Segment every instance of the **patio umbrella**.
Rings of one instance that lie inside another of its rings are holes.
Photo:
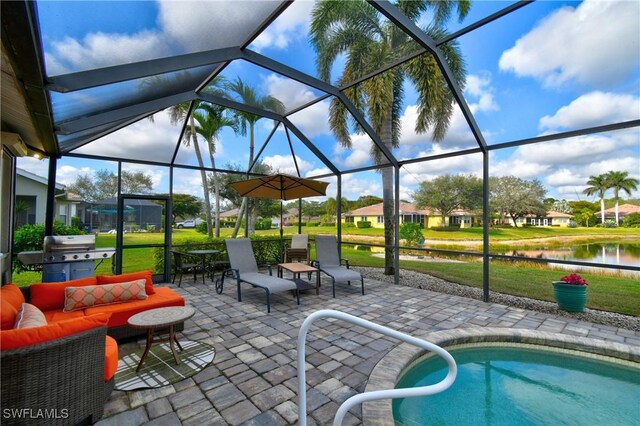
[[[240,193],[240,195],[248,197],[272,199],[277,199],[281,200],[280,234],[282,239],[283,231],[283,223],[282,200],[289,200],[315,196],[322,196],[326,195],[327,182],[293,176],[282,174],[277,174],[231,183],[230,186]]]
[[[281,174],[266,176],[233,183],[229,184],[243,196],[248,197],[273,199],[288,200],[316,196],[322,196],[326,195],[327,182]]]

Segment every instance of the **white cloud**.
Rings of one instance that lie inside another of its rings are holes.
[[[272,73],[266,77],[263,83],[268,94],[277,98],[283,102],[287,110],[293,109],[309,102],[319,97],[306,86],[294,80],[288,79]],[[331,133],[328,122],[329,114],[329,100],[324,100],[302,110],[288,117],[291,121],[297,127],[308,137],[312,137]]]
[[[552,130],[584,128],[636,119],[640,118],[640,97],[624,94],[607,93],[596,91],[578,97],[568,105],[561,107],[553,116],[547,115],[540,119],[539,128]]]
[[[173,55],[237,46],[245,42],[253,29],[280,4],[275,1],[258,1],[246,2],[243,7],[233,0],[199,1],[163,1],[156,1],[158,9],[157,28],[143,30],[132,34],[99,32],[89,33],[78,39],[67,37],[52,41],[46,55],[46,63],[49,74],[53,75],[133,62]],[[272,31],[277,37],[276,42],[282,45],[284,39],[289,38],[305,26],[288,24],[287,21],[294,21],[299,18],[286,18]],[[292,8],[296,10],[309,5],[301,5]],[[217,30],[212,35],[212,29]]]
[[[470,154],[472,155],[459,156],[444,158],[438,160],[415,163],[404,165],[401,169],[400,179],[403,184],[410,186],[417,186],[421,181],[431,180],[439,176],[447,174],[471,174],[482,177],[482,158],[481,154]],[[436,155],[452,151],[457,151],[457,148],[448,149],[434,144],[431,151],[427,152],[421,152],[418,156],[423,157],[431,155]]]
[[[132,35],[125,34],[89,33],[81,40],[66,37],[61,40],[52,42],[52,51],[45,55],[47,68],[47,72],[51,75],[56,75],[114,65],[140,61],[169,55],[170,51],[161,34],[151,31],[143,31]]]
[[[297,176],[297,171],[293,159],[291,155],[275,155],[262,158],[262,162],[269,165],[274,170],[280,173]],[[296,160],[301,176],[304,176],[306,172],[312,169],[312,164],[302,159],[296,155]]]
[[[164,111],[154,115],[154,121],[144,119],[72,151],[76,153],[120,158],[143,159],[149,161],[157,161],[168,162],[173,154],[181,128],[171,124],[168,112]],[[202,144],[203,155],[207,152]],[[185,146],[181,146],[180,151],[186,150]]]
[[[499,107],[494,98],[494,89],[491,83],[491,74],[487,72],[467,76],[465,92],[469,108],[473,114],[484,113],[499,110]],[[401,117],[400,158],[405,159],[416,158],[416,152],[410,148],[406,150],[407,145],[424,145],[433,143],[433,133],[430,131],[424,134],[415,133],[415,126],[418,115],[418,105],[408,105]],[[454,146],[462,149],[479,147],[460,108],[456,103],[453,108],[448,129],[444,139],[439,144],[450,147]],[[491,132],[483,129],[483,134],[487,140]]]
[[[586,0],[575,8],[567,6],[553,12],[528,33],[516,41],[515,45],[503,53],[499,62],[500,70],[511,71],[520,76],[530,76],[543,81],[545,85],[555,86],[574,80],[584,84],[610,86],[625,78],[636,69],[640,58],[640,4],[636,1],[604,1]]]
[[[174,169],[174,182],[173,193],[190,194],[200,198],[203,198],[202,181],[200,171],[195,170],[179,169]]]
[[[69,185],[74,183],[79,175],[87,175],[93,177],[96,171],[92,168],[88,167],[83,167],[79,168],[69,165],[62,165],[57,168],[56,173],[56,182],[61,183],[65,185]]]
[[[341,164],[348,168],[355,168],[372,164],[373,160],[371,153],[372,142],[368,135],[352,134],[350,136],[352,144],[351,149],[343,149],[341,146],[338,150],[344,153],[348,153],[347,157],[340,161]]]
[[[308,33],[311,11],[315,4],[315,1],[295,1],[264,31],[253,41],[250,47],[259,51],[269,47],[274,47],[280,49],[287,48],[293,39],[305,37]]]

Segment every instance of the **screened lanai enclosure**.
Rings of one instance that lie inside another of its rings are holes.
[[[373,194],[384,201],[376,222],[385,229],[386,268],[399,281],[402,218],[426,214],[402,211],[401,201],[412,200],[423,184],[450,173],[477,177],[481,183],[474,193],[480,199],[469,220],[483,237],[480,251],[453,244],[450,249],[430,249],[427,241],[420,249],[460,255],[481,263],[485,300],[489,300],[492,260],[521,258],[519,254],[494,249],[489,227],[496,219],[490,204],[491,178],[511,176],[544,184],[550,197],[579,199],[589,176],[620,169],[637,178],[640,173],[640,71],[638,19],[640,4],[636,2],[461,2],[446,10],[444,1],[437,7],[422,7],[423,2],[338,2],[282,1],[104,2],[2,1],[2,131],[20,135],[28,151],[47,158],[33,166],[46,171],[49,185],[45,233],[52,234],[55,182],[107,167],[120,176],[126,171],[145,170],[154,180],[153,202],[163,203],[174,193],[193,192],[216,199],[225,176],[239,175],[246,179],[264,174],[263,169],[331,182],[327,195],[338,200]],[[2,206],[2,252],[11,253],[12,209]],[[638,264],[601,265],[587,261],[555,259],[554,263],[637,271]],[[342,240],[342,203],[336,202],[336,234]],[[120,178],[116,199],[143,195],[124,187]],[[206,117],[228,118],[215,127]],[[171,237],[166,240],[167,272]],[[158,216],[153,226],[165,229]],[[117,210],[102,205],[103,214]],[[4,165],[3,178],[12,181]],[[170,217],[170,203],[162,213]],[[546,263],[549,258],[526,259]]]

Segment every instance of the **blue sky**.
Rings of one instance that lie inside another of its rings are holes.
[[[636,1],[602,1],[568,2],[538,1],[502,19],[458,39],[468,72],[464,95],[487,142],[491,144],[640,118],[640,4]],[[235,23],[216,38],[209,36],[209,30],[233,22],[251,22],[259,11],[266,13],[274,7],[273,3],[258,2],[219,2],[45,2],[38,2],[48,74],[54,75],[139,60],[220,47],[243,37],[244,26]],[[640,132],[638,128],[491,152],[490,161],[491,176],[515,175],[525,179],[539,178],[554,198],[589,199],[581,194],[588,176],[621,169],[640,179]],[[317,77],[313,53],[307,34],[313,2],[296,0],[249,48]],[[114,156],[123,151],[147,159],[161,159],[172,154],[160,148],[174,145],[180,129],[170,124],[166,113],[158,113],[153,122],[145,120],[86,146],[82,152]],[[403,106],[401,147],[393,152],[401,159],[416,158],[477,146],[457,106],[444,141],[433,144],[429,134],[415,134],[416,92],[408,82]],[[327,125],[329,101],[325,100],[289,118],[342,170],[371,165],[368,137],[354,134],[352,150],[339,148]],[[241,78],[262,93],[279,97],[289,109],[318,97],[318,91],[248,63],[235,62],[222,73],[227,79]],[[420,182],[447,173],[483,173],[480,154],[408,165],[401,169],[401,196],[409,200]],[[232,162],[246,166],[248,138],[224,131],[217,146],[216,164],[220,167]],[[364,194],[381,195],[381,176],[371,171],[343,176],[343,195],[352,200]],[[79,173],[89,173],[102,168],[115,169],[115,163],[63,157],[58,163],[58,182],[71,183]],[[281,172],[295,173],[285,134],[280,129],[263,154],[263,160]],[[453,20],[448,27],[451,32],[507,6],[507,2],[475,1],[467,18],[461,23]],[[292,136],[301,173],[306,176],[328,173],[328,169]],[[54,104],[79,109],[91,107],[92,90],[53,96]],[[176,171],[174,191],[201,194],[199,172]],[[168,168],[127,165],[127,169],[141,169],[152,175],[157,192],[168,192]],[[256,125],[256,150],[261,146],[274,124],[265,118]],[[20,160],[19,166],[46,177],[46,161]],[[177,159],[184,164],[196,164],[192,149],[182,147]],[[129,91],[136,81],[108,89],[112,96]],[[334,82],[341,70],[342,61],[338,61],[332,73]],[[328,195],[335,195],[335,185],[329,185]]]

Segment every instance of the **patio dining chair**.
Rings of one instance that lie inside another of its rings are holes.
[[[185,273],[193,273],[194,282],[196,282],[197,277],[197,273],[201,270],[201,263],[197,262],[192,262],[189,260],[195,258],[187,253],[185,253],[178,251],[172,251],[173,259],[173,276],[172,283],[175,283],[176,276],[179,274],[180,276],[178,284],[179,288],[181,285],[182,278]]]
[[[335,299],[335,286],[336,282],[345,282],[351,286],[351,281],[361,280],[361,291],[364,296],[364,283],[362,274],[349,268],[348,260],[344,259],[340,260],[336,237],[332,235],[318,235],[315,237],[316,251],[316,265],[319,270],[331,277],[332,281],[333,295]],[[343,262],[345,266],[341,266]]]
[[[239,239],[226,239],[225,242],[232,274],[237,281],[237,289],[238,301],[242,301],[241,288],[241,283],[246,283],[264,290],[266,294],[266,301],[268,309],[268,314],[270,311],[270,295],[277,292],[294,291],[298,305],[300,304],[299,297],[299,293],[296,284],[292,281],[272,276],[271,268],[269,265],[269,275],[259,272],[258,267],[250,239],[246,238]],[[224,273],[222,279],[224,279]]]
[[[285,248],[285,258],[284,262],[287,263],[291,262],[294,260],[300,261],[309,262],[309,255],[310,251],[309,242],[309,238],[308,234],[293,234],[292,237],[290,246]]]

